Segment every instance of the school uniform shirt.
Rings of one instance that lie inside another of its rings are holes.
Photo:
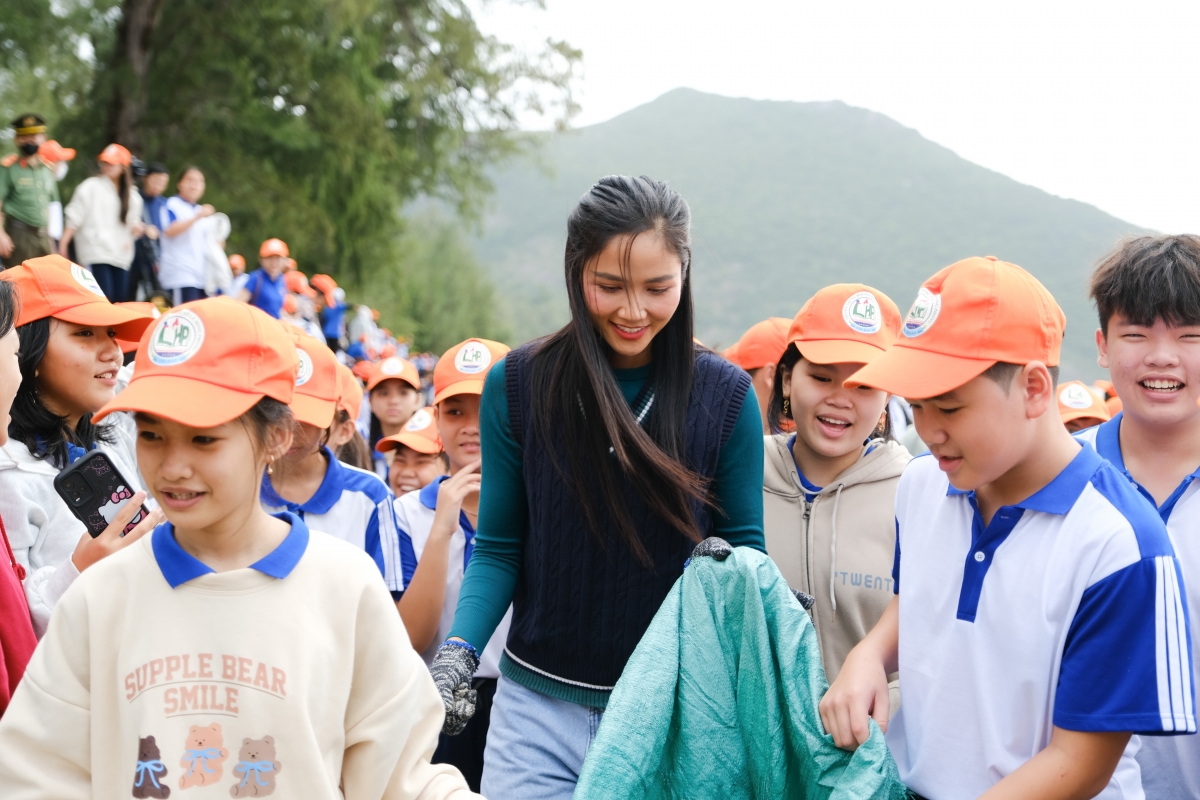
[[[84,180],[76,189],[69,204],[65,208],[65,224],[77,231],[74,238],[77,260],[84,265],[105,264],[128,270],[134,258],[134,241],[130,227],[141,220],[143,204],[140,192],[130,190],[127,214],[123,222],[120,213],[120,197],[112,180],[100,174]]]
[[[200,205],[190,203],[176,195],[167,200],[161,211],[159,228],[164,232],[160,239],[160,259],[158,275],[160,285],[165,289],[192,287],[204,288],[207,273],[204,255],[205,232],[203,221],[195,223],[182,233],[172,237],[164,233],[174,222],[190,220],[199,213]]]
[[[1161,506],[1157,506],[1153,497],[1133,479],[1126,468],[1120,446],[1119,431],[1123,414],[1119,414],[1110,421],[1079,432],[1075,439],[1090,445],[1122,474],[1138,492],[1156,509],[1166,525],[1185,577],[1189,618],[1195,621],[1200,615],[1200,489],[1200,467],[1185,478]],[[1145,737],[1137,757],[1141,767],[1143,787],[1149,800],[1193,800],[1200,797],[1200,736],[1182,737]],[[1200,686],[1200,670],[1192,658],[1193,683]]]
[[[276,319],[280,318],[283,301],[286,291],[286,287],[283,272],[273,279],[264,270],[260,268],[251,272],[242,288],[250,292],[250,303]]]
[[[445,713],[429,673],[409,645],[397,613],[369,559],[345,543],[310,529],[296,516],[283,513],[291,532],[275,550],[248,568],[217,573],[181,548],[168,522],[134,544],[90,567],[64,596],[0,726],[0,784],[8,798],[168,797],[224,798],[269,794],[318,800],[382,798],[475,798],[454,768],[429,763]]]
[[[1076,731],[1181,734],[1196,732],[1188,618],[1184,604],[1180,569],[1163,523],[1118,471],[1089,448],[1084,446],[1068,466],[1044,488],[1020,503],[998,509],[989,525],[982,523],[974,493],[955,490],[933,457],[915,457],[899,482],[896,499],[898,540],[893,579],[899,593],[899,672],[904,702],[885,735],[906,786],[932,800],[978,796],[1047,747],[1054,726]],[[1141,742],[1133,736],[1100,798],[1138,800],[1144,796],[1135,755]]]
[[[344,319],[348,306],[345,302],[340,302],[331,307],[327,306],[320,313],[323,336],[327,339],[335,340],[341,337],[344,327]]]
[[[410,583],[429,537],[436,512],[438,493],[441,483],[450,476],[442,476],[423,488],[405,494],[395,500],[397,541],[385,543],[385,580],[394,597],[398,597]],[[448,637],[453,622],[464,575],[474,548],[475,530],[464,513],[460,510],[458,527],[452,535],[449,547],[445,597],[437,634],[422,656],[426,663],[431,665],[439,647]],[[481,654],[476,677],[496,679],[500,676],[499,662],[509,633],[512,611],[511,605]]]
[[[51,613],[59,599],[79,574],[71,559],[80,538],[87,531],[54,488],[53,481],[62,470],[48,460],[35,458],[23,443],[11,438],[0,450],[0,516],[4,521],[16,561],[26,569],[25,590],[35,631],[39,638],[44,635]],[[132,494],[144,488],[136,464],[135,432],[131,425],[119,424],[114,417],[114,422],[102,425],[114,440],[112,444],[102,442],[98,444],[127,482]]]
[[[272,514],[288,511],[297,515],[312,527],[325,531],[367,553],[376,564],[381,574],[385,571],[382,541],[395,541],[395,518],[392,504],[393,496],[389,487],[375,475],[341,462],[327,446],[323,450],[327,463],[326,474],[315,494],[303,504],[291,503],[275,493],[268,476],[264,476],[260,497],[263,506]]]

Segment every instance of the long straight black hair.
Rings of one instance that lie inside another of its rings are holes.
[[[45,406],[39,393],[36,372],[46,352],[50,337],[51,318],[42,318],[18,327],[19,347],[18,362],[22,379],[11,410],[10,437],[24,444],[36,458],[49,460],[51,464],[61,469],[69,464],[67,442],[90,450],[99,442],[111,443],[113,438],[106,425],[93,425],[90,414],[84,414],[74,429],[69,426],[68,419],[55,413]]]
[[[695,356],[691,270],[690,210],[684,198],[664,183],[645,177],[609,176],[600,180],[583,196],[568,218],[564,265],[572,321],[542,342],[532,362],[530,393],[534,422],[533,431],[553,455],[555,465],[578,499],[590,528],[603,545],[610,534],[602,526],[600,508],[607,509],[621,539],[644,565],[650,558],[626,503],[622,478],[627,480],[656,514],[694,542],[703,538],[693,513],[696,503],[708,503],[708,483],[685,463],[687,409],[692,386]],[[651,342],[654,401],[643,427],[638,424],[618,385],[608,361],[611,350],[592,322],[585,296],[584,271],[615,238],[630,237],[622,248],[621,269],[629,287],[629,252],[635,236],[653,232],[682,262],[681,302],[670,320]],[[560,436],[567,443],[565,471],[550,443]]]

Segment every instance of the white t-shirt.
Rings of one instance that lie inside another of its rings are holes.
[[[442,476],[422,489],[405,494],[395,501],[398,541],[384,542],[385,578],[390,591],[399,592],[405,589],[415,570],[429,536],[436,512],[438,489],[447,476]],[[459,526],[452,536],[449,548],[445,598],[437,635],[421,657],[431,665],[438,648],[448,636],[453,623],[465,570],[473,547],[474,531],[461,511]],[[499,664],[508,636],[512,614],[511,604],[504,617],[481,654],[476,678],[498,678],[500,674]]]
[[[190,220],[199,213],[200,205],[190,203],[176,195],[167,200],[161,211],[160,229],[164,234],[159,238],[161,249],[158,278],[164,289],[191,287],[204,289],[206,282],[206,265],[204,251],[206,233],[203,221],[199,221],[174,238],[164,233],[174,222]]]
[[[141,221],[143,204],[140,192],[130,189],[128,208],[124,223],[120,219],[120,197],[113,182],[102,174],[85,179],[76,189],[69,204],[65,207],[65,224],[76,230],[74,240],[78,261],[84,265],[107,264],[128,270],[134,258],[134,239],[129,227]]]
[[[1144,737],[1137,759],[1142,771],[1142,781],[1147,797],[1153,800],[1193,800],[1200,797],[1200,735],[1194,736]],[[1186,478],[1157,510],[1165,522],[1183,572],[1190,620],[1200,619],[1200,492],[1200,468]],[[1153,505],[1154,500],[1132,477],[1126,469],[1121,450],[1119,436],[1122,413],[1105,424],[1081,431],[1075,438],[1090,445],[1130,481],[1131,485]],[[1200,685],[1200,674],[1193,646],[1193,685]]]
[[[898,539],[894,581],[900,596],[899,673],[903,702],[885,735],[904,782],[913,791],[936,800],[978,796],[1048,746],[1054,725],[1068,730],[1146,733],[1196,732],[1187,617],[1183,603],[1181,572],[1163,522],[1114,467],[1085,446],[1071,463],[1046,487],[1020,503],[999,509],[985,528],[973,494],[955,490],[933,457],[914,458],[900,480],[896,500]],[[1136,756],[1142,740],[1133,736],[1101,798],[1139,800],[1144,796]]]

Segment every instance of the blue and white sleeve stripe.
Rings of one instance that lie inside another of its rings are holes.
[[[1157,688],[1159,709],[1162,717],[1162,730],[1192,733],[1196,731],[1193,677],[1191,666],[1190,640],[1185,598],[1176,560],[1170,556],[1159,556],[1155,558],[1156,570],[1155,623],[1155,657],[1157,668]]]
[[[380,534],[381,526],[381,519],[385,525],[387,519],[392,516],[391,499],[386,499],[373,509],[368,521],[364,536],[364,548],[366,552],[376,563],[381,573],[386,577],[386,572]]]

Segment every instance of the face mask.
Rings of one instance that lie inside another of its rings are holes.
[[[34,142],[28,142],[20,144],[20,149],[25,155],[30,156],[34,155],[38,152],[40,145]]]

